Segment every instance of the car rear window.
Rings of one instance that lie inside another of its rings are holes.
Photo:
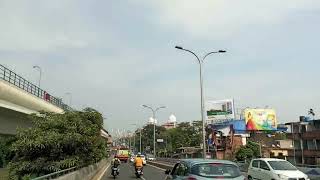
[[[201,164],[197,164],[191,167],[191,174],[208,178],[233,178],[241,176],[241,173],[239,169],[236,165],[220,163],[205,163]]]

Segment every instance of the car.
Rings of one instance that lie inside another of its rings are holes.
[[[233,162],[225,160],[203,159],[184,159],[177,162],[174,166],[172,170],[165,170],[165,174],[167,174],[166,180],[178,180],[182,179],[197,180],[218,179],[239,180],[244,180],[245,178],[241,173],[239,167]]]
[[[257,159],[253,159],[250,163],[248,170],[248,179],[250,180],[254,179],[269,180],[309,180],[308,176],[299,170],[293,165],[289,162],[285,160],[281,159],[267,158],[259,158]]]
[[[155,157],[151,156],[147,156],[147,160],[150,161],[155,161],[156,160]]]
[[[141,155],[141,157],[143,161],[143,165],[146,165],[147,164],[146,159],[144,155]]]
[[[131,156],[130,158],[130,162],[134,162],[135,156]]]

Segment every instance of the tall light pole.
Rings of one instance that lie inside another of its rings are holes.
[[[156,124],[155,120],[156,122],[156,112],[161,109],[163,108],[167,108],[164,106],[158,107],[154,109],[154,108],[151,107],[146,105],[141,105],[145,108],[147,108],[151,110],[153,114],[153,119],[154,123],[153,121],[154,127],[154,132],[153,141],[153,145],[154,157],[156,157],[156,148],[155,150],[156,143],[155,130]]]
[[[41,67],[36,65],[32,67],[35,69],[38,69],[39,71],[39,75],[38,86],[40,89],[41,85],[42,71]]]
[[[142,150],[142,140],[141,142],[142,138],[141,132],[142,128],[138,127],[139,133],[140,134],[139,141],[139,151],[141,154]],[[133,125],[135,126],[136,129],[138,124],[130,124]]]
[[[201,105],[201,109],[202,127],[202,132],[203,150],[203,158],[206,158],[206,144],[205,135],[206,137],[205,130],[205,123],[206,125],[205,118],[204,102],[203,85],[203,76],[202,71],[204,62],[207,56],[208,56],[215,53],[223,53],[227,52],[225,50],[213,51],[208,53],[201,59],[193,52],[190,50],[182,48],[184,47],[179,46],[175,46],[176,49],[182,50],[190,53],[194,55],[197,59],[199,64],[200,70],[200,87]]]

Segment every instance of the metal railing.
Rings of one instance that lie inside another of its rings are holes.
[[[25,79],[12,71],[4,66],[0,64],[0,79],[1,79],[12,84],[21,89],[31,94],[48,102],[65,110],[67,110],[69,111],[73,109],[69,107],[69,106],[63,103],[61,98],[59,98],[52,96],[47,92],[30,82]]]

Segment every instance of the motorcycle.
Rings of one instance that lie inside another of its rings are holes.
[[[119,176],[119,169],[116,167],[112,167],[112,175],[114,179],[115,179],[118,174]]]
[[[139,178],[143,175],[143,173],[142,168],[137,168],[136,171],[136,177]]]

